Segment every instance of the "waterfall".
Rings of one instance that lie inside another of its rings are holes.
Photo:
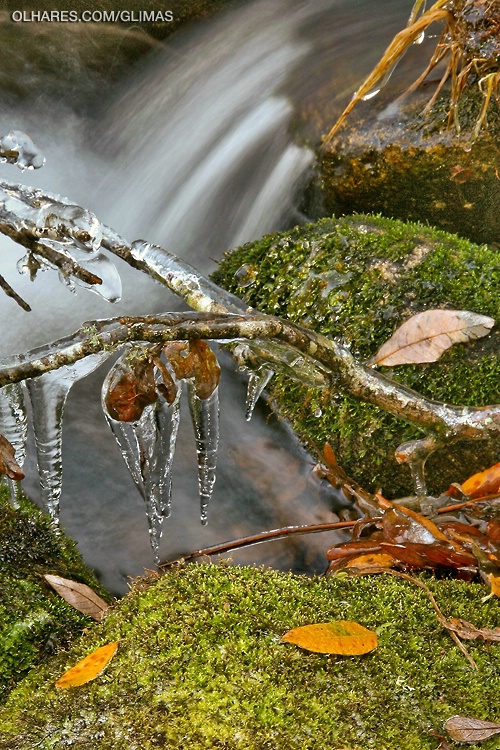
[[[129,238],[145,235],[149,241],[167,246],[206,273],[210,258],[218,258],[224,250],[289,225],[293,218],[294,203],[312,159],[312,152],[293,143],[286,131],[293,107],[279,91],[286,78],[308,50],[307,45],[293,37],[299,14],[287,12],[288,3],[258,2],[227,15],[166,46],[127,87],[127,91],[108,113],[99,145],[101,153],[114,152],[113,167],[100,189],[105,205],[107,196],[112,196],[108,222]]]

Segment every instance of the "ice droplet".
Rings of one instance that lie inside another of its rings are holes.
[[[208,508],[216,478],[217,455],[219,438],[219,409],[218,386],[208,398],[200,399],[196,394],[194,385],[188,381],[188,401],[195,435],[198,466],[198,476],[200,500],[200,518],[203,525],[208,523]]]
[[[247,421],[250,421],[256,404],[266,386],[274,374],[274,371],[265,367],[261,367],[256,371],[251,371],[249,377],[247,389],[245,415]]]
[[[258,270],[256,266],[249,264],[244,264],[238,269],[234,275],[235,280],[240,288],[245,288],[250,286],[256,281],[258,274]]]
[[[69,391],[74,383],[89,374],[110,356],[110,352],[102,352],[84,358],[72,365],[62,367],[26,381],[33,410],[33,427],[35,439],[40,487],[42,500],[54,521],[58,523],[59,513],[59,506],[62,484],[62,427],[64,407]]]
[[[139,419],[132,421],[121,421],[113,418],[108,411],[107,404],[108,389],[115,378],[115,374],[129,354],[128,348],[107,375],[102,388],[102,407],[107,421],[116,439],[123,458],[134,482],[145,502],[148,521],[150,540],[155,562],[159,564],[159,547],[164,519],[170,516],[172,486],[171,475],[180,418],[179,391],[175,400],[171,406],[161,395],[156,402],[145,407]]]
[[[95,284],[91,285],[76,278],[74,280],[75,284],[83,287],[97,294],[106,300],[112,303],[120,302],[122,291],[121,279],[115,265],[108,257],[99,252],[96,256],[84,261],[78,261],[81,266],[101,278],[103,284]]]
[[[15,130],[11,130],[5,135],[0,137],[0,162],[5,162],[15,164],[22,170],[26,169],[31,170],[41,168],[45,162],[45,158],[39,149],[30,137],[21,131]]]
[[[0,391],[0,432],[11,444],[15,450],[15,458],[19,466],[23,466],[26,455],[27,425],[27,418],[23,390],[20,382],[2,387]],[[11,503],[15,508],[19,507],[21,488],[20,483],[6,477],[8,483]]]

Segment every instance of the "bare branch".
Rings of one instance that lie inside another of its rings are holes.
[[[129,318],[115,318],[88,323],[72,335],[22,355],[0,362],[0,386],[20,381],[75,362],[87,356],[103,351],[113,351],[127,342],[143,342],[155,344],[198,338],[228,342],[247,341],[252,365],[267,365],[310,386],[343,390],[362,401],[368,402],[420,427],[431,434],[430,446],[463,438],[480,439],[500,433],[500,405],[473,407],[453,406],[429,399],[358,362],[347,349],[321,335],[287,321],[261,314],[202,276],[189,264],[161,247],[140,240],[129,244],[110,228],[103,226],[101,246],[170,288],[198,312]],[[1,214],[0,231],[56,264],[52,249],[39,242],[38,227],[18,227],[15,216],[4,206]],[[76,264],[61,253],[61,267],[65,273],[75,275],[91,284],[96,283],[96,277],[81,275]],[[10,185],[9,190],[14,194],[25,189]],[[74,204],[59,204],[65,208]]]

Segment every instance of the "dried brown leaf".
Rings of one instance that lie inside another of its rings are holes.
[[[452,716],[444,723],[444,728],[453,739],[458,742],[469,743],[474,743],[482,741],[500,733],[500,724],[495,722],[480,720],[472,717]]]
[[[368,364],[390,366],[405,364],[416,364],[436,361],[442,353],[456,343],[465,342],[487,335],[495,322],[492,318],[468,311],[460,311],[441,309],[435,309],[422,312],[415,315],[400,326],[391,337],[378,351]]]
[[[54,575],[47,574],[43,577],[57,593],[77,610],[97,621],[101,621],[109,605],[95,593],[90,587],[85,584],[77,582]]]
[[[15,449],[11,444],[4,436],[0,434],[0,475],[5,475],[11,479],[17,481],[24,479],[25,475],[15,459]]]
[[[460,618],[452,618],[449,620],[443,617],[438,617],[442,625],[451,631],[456,633],[459,637],[465,640],[470,640],[481,639],[485,641],[494,642],[500,641],[500,628],[492,629],[482,628],[478,628],[471,623]]]

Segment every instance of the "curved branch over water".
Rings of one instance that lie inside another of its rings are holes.
[[[474,407],[456,406],[429,399],[358,362],[347,349],[319,334],[281,319],[252,312],[245,314],[195,312],[191,313],[168,313],[160,315],[139,317],[123,317],[89,322],[72,335],[22,355],[18,355],[0,361],[0,387],[40,375],[45,372],[72,364],[88,356],[104,351],[113,351],[126,343],[141,342],[156,344],[195,339],[210,339],[225,343],[237,341],[264,341],[271,349],[274,342],[284,344],[316,365],[320,372],[329,374],[328,388],[344,390],[360,399],[371,403],[403,419],[414,423],[448,442],[457,439],[483,439],[489,435],[500,434],[500,405]],[[265,347],[260,346],[261,357],[266,357]],[[287,364],[286,372],[293,375],[293,369]],[[300,368],[294,376],[301,382]]]

